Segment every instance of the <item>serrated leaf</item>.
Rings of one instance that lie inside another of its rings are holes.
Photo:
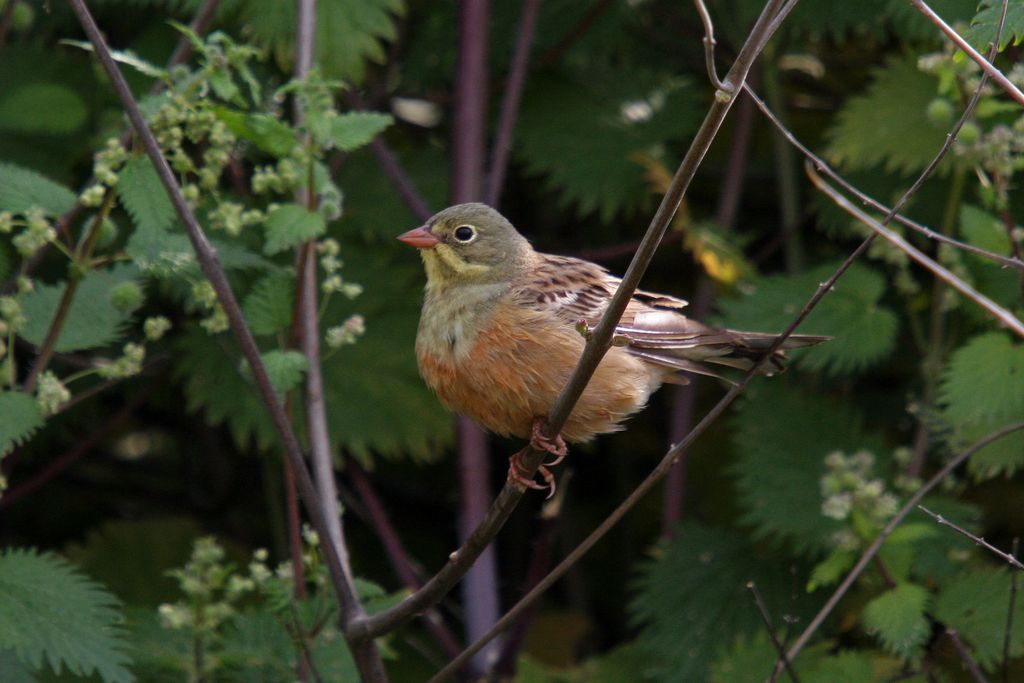
[[[32,83],[11,89],[0,98],[0,130],[17,133],[66,135],[76,132],[86,123],[88,111],[84,102],[74,90],[57,83]]]
[[[405,3],[401,0],[320,0],[316,7],[315,60],[322,74],[329,79],[340,79],[359,84],[366,70],[366,61],[381,63],[387,58],[383,42],[397,39],[396,19],[405,12]],[[242,11],[243,19],[248,25],[257,44],[270,47],[279,62],[290,63],[294,53],[294,37],[296,33],[295,7],[293,3],[283,3],[276,0],[254,0],[245,4]]]
[[[261,354],[268,376],[273,387],[278,393],[284,393],[298,386],[302,381],[308,368],[307,360],[301,352],[293,350],[273,350]]]
[[[259,281],[245,298],[242,308],[247,322],[255,335],[273,334],[288,327],[292,321],[295,292],[295,281],[291,275],[284,273],[272,273]]]
[[[676,537],[657,558],[644,564],[636,585],[637,593],[631,605],[631,620],[641,628],[638,642],[659,670],[658,678],[667,681],[700,681],[708,679],[708,667],[731,640],[739,635],[750,636],[765,629],[746,587],[749,581],[755,582],[771,613],[779,619],[784,615],[803,616],[810,604],[805,596],[791,596],[791,577],[787,567],[779,563],[760,562],[751,541],[731,531],[688,522],[677,529]]]
[[[330,137],[333,146],[343,151],[352,151],[369,143],[379,134],[393,124],[393,119],[391,115],[377,112],[347,112],[331,120]]]
[[[973,657],[983,669],[992,670],[1001,662],[1011,588],[1011,577],[1007,570],[985,567],[979,567],[964,572],[941,586],[933,610],[934,617],[944,624],[955,629],[970,646]],[[1024,629],[1014,628],[1010,642],[1010,658],[1024,656]],[[1013,618],[1015,626],[1024,620],[1024,603],[1018,599],[1015,604]]]
[[[138,268],[148,275],[163,278],[176,276],[191,277],[200,277],[201,273],[191,244],[186,235],[172,232],[162,232],[151,236],[135,231],[126,245],[126,252]],[[213,239],[212,242],[222,266],[227,270],[277,270],[277,266],[257,253],[251,251],[237,242]]]
[[[307,240],[316,238],[323,234],[326,229],[326,224],[323,217],[318,212],[313,212],[297,204],[287,203],[279,206],[268,213],[265,223],[266,238],[263,250],[266,255],[272,255],[299,244]]]
[[[791,544],[802,553],[821,552],[832,548],[831,535],[840,528],[837,522],[821,514],[820,480],[825,472],[824,457],[835,449],[849,453],[865,449],[879,457],[887,451],[878,437],[865,431],[863,416],[847,402],[830,401],[819,395],[802,393],[786,385],[783,377],[749,388],[731,423],[734,446],[738,458],[731,470],[737,478],[739,501],[744,511],[743,522],[754,526],[758,537],[773,537]]]
[[[592,75],[584,84],[550,77],[533,78],[524,96],[517,135],[517,153],[529,173],[547,176],[549,188],[557,191],[564,204],[574,205],[581,216],[597,212],[605,223],[619,213],[631,214],[644,207],[652,198],[647,189],[641,155],[653,151],[667,140],[685,137],[697,121],[696,105],[688,82],[659,80],[647,74],[613,74]]]
[[[936,95],[938,82],[935,76],[922,72],[917,67],[915,56],[892,61],[875,71],[873,81],[864,94],[850,98],[836,116],[836,123],[828,132],[830,158],[848,171],[882,166],[887,170],[909,173],[922,169],[934,156],[943,143],[945,131],[929,122],[925,114],[927,106]],[[938,166],[940,174],[948,164]]]
[[[296,144],[295,132],[288,124],[276,117],[269,114],[241,112],[221,107],[215,109],[217,115],[235,135],[252,143],[261,150],[277,157],[284,157],[290,154]]]
[[[1010,310],[1014,309],[1021,302],[1021,289],[1019,285],[1019,272],[1005,267],[984,257],[966,253],[962,255],[964,264],[968,269],[972,283],[979,291]],[[1012,254],[1009,237],[1006,228],[1001,220],[980,208],[966,204],[961,207],[959,231],[963,239],[973,245],[997,254],[1008,255]]]
[[[117,264],[109,269],[90,271],[79,284],[54,348],[59,353],[101,347],[111,344],[121,338],[131,315],[117,309],[110,300],[110,292],[116,285],[133,280],[138,277],[138,270],[132,264]],[[20,300],[27,322],[18,332],[21,337],[37,346],[43,342],[56,312],[65,289],[65,282],[54,285],[43,285],[22,296]]]
[[[1008,332],[990,332],[972,339],[954,353],[943,372],[940,386],[939,401],[944,407],[945,415],[954,423],[962,425],[981,424],[993,426],[1020,419],[1024,414],[1024,345],[1015,343]]]
[[[76,195],[63,186],[31,170],[8,163],[0,163],[0,211],[10,211],[16,213],[22,213],[33,207],[38,207],[44,210],[50,215],[61,215],[69,211],[76,202]]]
[[[800,353],[798,365],[803,368],[822,370],[834,375],[853,373],[885,359],[894,351],[899,318],[878,302],[885,289],[885,277],[867,266],[854,264],[805,320],[798,332],[832,335],[832,340]],[[743,330],[774,331],[784,329],[821,283],[835,271],[837,264],[823,264],[807,272],[795,275],[776,275],[756,280],[739,297],[720,300],[721,315],[717,323],[729,328]]]
[[[119,174],[118,189],[120,199],[131,216],[141,239],[148,242],[158,239],[175,221],[176,213],[159,178],[149,158],[143,154],[130,159]]]
[[[857,558],[855,553],[837,547],[831,551],[826,558],[813,567],[807,585],[807,592],[813,592],[819,588],[833,585],[837,583],[853,565]]]
[[[65,560],[51,554],[39,554],[36,550],[9,549],[0,554],[0,618],[0,649],[12,649],[19,659],[38,669],[46,662],[57,674],[64,668],[76,675],[99,674],[106,683],[129,683],[135,679],[127,668],[130,663],[118,602],[111,594],[81,574]]]
[[[166,79],[169,75],[167,69],[155,65],[141,58],[131,50],[109,50],[111,57],[117,62],[133,68],[137,72],[149,77],[159,79]],[[96,52],[91,42],[67,39],[59,40],[60,44],[79,48],[89,52]]]
[[[931,595],[924,587],[909,583],[902,583],[870,601],[865,607],[863,613],[864,626],[871,633],[877,636],[886,649],[905,659],[913,657],[916,651],[927,639],[930,633],[930,626],[925,613],[930,602]]]
[[[5,391],[0,393],[0,456],[7,454],[15,447],[27,441],[44,423],[43,417],[34,397],[23,392]]]
[[[964,34],[964,38],[977,49],[983,51],[991,44],[995,37],[996,30],[999,24],[1002,12],[1002,0],[982,0],[980,12],[971,20],[971,25]],[[1009,2],[1005,21],[998,48],[1001,52],[1010,44],[1019,44],[1024,38],[1024,4],[1017,2]]]

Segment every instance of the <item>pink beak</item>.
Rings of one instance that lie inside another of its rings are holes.
[[[430,249],[435,247],[439,242],[438,238],[429,231],[428,227],[425,225],[399,235],[397,239],[408,245],[421,249]]]

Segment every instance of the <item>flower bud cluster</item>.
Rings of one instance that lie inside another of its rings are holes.
[[[848,456],[839,451],[831,452],[825,459],[827,471],[820,481],[820,489],[823,497],[822,512],[827,517],[841,521],[849,520],[856,515],[874,527],[882,527],[898,509],[898,498],[886,490],[886,484],[880,479],[874,477],[874,457],[870,452],[863,450]]]

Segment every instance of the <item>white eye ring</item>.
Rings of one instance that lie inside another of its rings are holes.
[[[465,224],[457,227],[455,229],[452,233],[456,240],[462,243],[471,243],[477,236],[477,230],[471,225]]]

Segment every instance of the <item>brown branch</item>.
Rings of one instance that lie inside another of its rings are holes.
[[[188,205],[118,66],[114,61],[96,23],[83,0],[70,0],[71,6],[95,50],[134,128],[153,164],[189,237],[204,275],[209,279],[227,315],[230,326],[252,371],[261,398],[267,407],[286,454],[294,467],[298,487],[315,530],[321,538],[330,538],[328,527],[311,478],[303,460],[300,446],[266,371],[257,347],[215,251]],[[349,581],[332,544],[324,543],[320,545],[338,600],[340,613],[345,620],[360,609],[354,585]],[[364,638],[350,638],[349,643],[360,671],[374,674],[368,680],[385,680],[382,663],[372,641]]]
[[[777,663],[781,663],[794,683],[799,683],[799,678],[787,656],[784,645],[779,640],[775,632],[770,614],[760,592],[752,580],[745,585],[752,594],[755,605],[764,624],[772,644],[778,654],[778,659],[769,680],[772,683],[777,680],[779,668]]]
[[[1024,569],[1024,563],[1017,559],[1014,554],[1008,554],[992,545],[983,538],[975,535],[939,514],[934,512],[922,505],[918,505],[918,509],[931,517],[938,523],[949,528],[972,541],[977,546],[982,547],[1001,558],[1013,567],[1017,569]]]
[[[1011,583],[1007,617],[1004,632],[1003,654],[1002,661],[1002,673],[1003,683],[1009,683],[1009,670],[1010,652],[1014,622],[1014,615],[1019,583],[1019,572],[1013,572],[1011,576]],[[1014,538],[1011,548],[1011,555],[1015,557],[1019,550],[1019,538]]]
[[[944,632],[953,644],[959,656],[975,683],[988,683],[979,666],[972,656],[969,649],[960,637],[955,629],[947,626]]]
[[[781,0],[769,0],[744,44],[725,81],[731,92],[719,90],[676,173],[634,257],[601,320],[594,329],[578,363],[548,416],[549,436],[558,433],[607,349],[616,325],[665,233],[699,165],[711,144],[742,85],[758,52],[756,45],[782,4]],[[354,636],[370,637],[388,631],[438,599],[454,585],[499,530],[526,490],[524,484],[508,481],[499,493],[487,515],[459,550],[452,554],[448,563],[420,590],[395,607],[350,624]],[[679,455],[674,448],[663,460],[661,464],[605,522],[489,631],[434,678],[438,680],[460,668],[464,660],[480,649],[512,619],[576,561],[645,493],[661,478]],[[731,403],[753,375],[748,374],[702,422],[701,431]],[[528,447],[521,461],[529,474],[535,472],[545,454]],[[776,349],[804,318],[800,317],[776,342]],[[820,289],[810,305],[812,309],[827,290]],[[866,244],[852,256],[857,257],[867,248]],[[763,360],[771,356],[773,349],[767,352]]]
[[[495,140],[492,145],[492,153],[484,198],[484,202],[496,208],[499,203],[506,173],[519,107],[527,70],[530,46],[533,38],[540,0],[523,0],[523,6],[510,68],[504,90]]]
[[[1024,421],[1004,427],[989,434],[950,460],[913,494],[904,505],[883,528],[861,556],[857,562],[787,652],[788,657],[793,661],[799,653],[878,553],[885,541],[923,499],[930,492],[946,477],[978,451],[1001,438],[1024,428]]]
[[[717,74],[714,52],[716,44],[712,20],[703,0],[694,0],[694,4],[703,24],[704,34],[702,41],[705,55],[705,63],[708,76],[713,88],[717,90],[723,89],[723,85]]]
[[[1024,324],[1010,312],[971,287],[950,271],[927,256],[900,236],[887,228],[858,208],[823,180],[808,161],[805,167],[808,176],[816,187],[843,210],[872,229],[875,233],[891,243],[929,271],[987,312],[1020,337],[1024,338]]]
[[[971,59],[976,62],[989,77],[1017,102],[1024,107],[1024,94],[998,69],[992,63],[991,58],[987,59],[978,52],[922,0],[910,0],[911,4],[937,27],[959,48]],[[993,42],[997,49],[999,40],[998,34]]]

